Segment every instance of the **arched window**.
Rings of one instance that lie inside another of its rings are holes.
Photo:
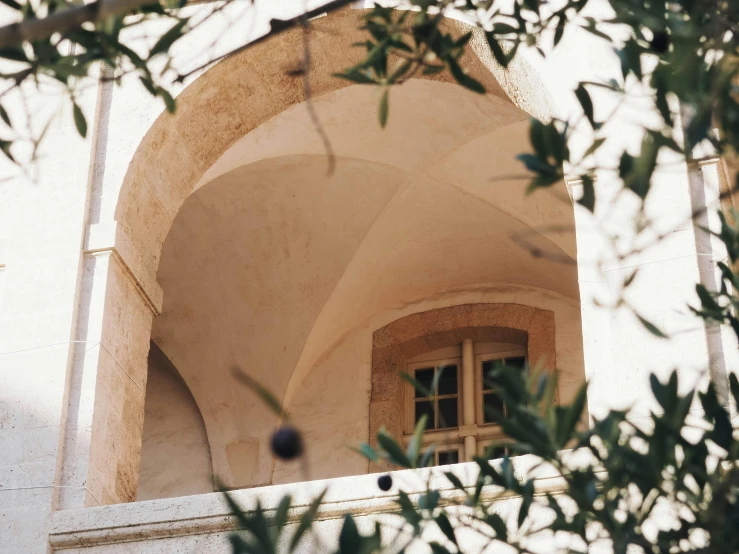
[[[426,413],[428,420],[423,445],[437,445],[433,464],[440,465],[470,460],[475,456],[485,454],[491,444],[505,439],[500,424],[483,408],[487,405],[496,407],[505,414],[506,408],[494,388],[485,377],[495,363],[503,363],[523,371],[527,361],[551,371],[555,369],[554,312],[516,304],[472,304],[439,309],[411,315],[391,323],[375,332],[373,347],[373,373],[370,409],[370,432],[372,441],[380,427],[385,427],[394,435],[408,442],[419,419]],[[416,391],[413,386],[400,378],[400,372],[408,372],[427,389],[431,388],[435,373],[442,372],[431,398]],[[489,451],[490,457],[500,457],[506,452],[504,446]]]
[[[505,447],[496,448],[489,452],[489,447],[505,438],[498,421],[484,407],[493,407],[505,414],[506,407],[487,377],[494,364],[501,363],[522,371],[526,362],[526,345],[511,343],[475,342],[466,338],[458,345],[422,354],[408,360],[407,371],[426,389],[433,393],[430,397],[417,390],[409,383],[405,383],[405,419],[403,427],[403,438],[406,443],[410,440],[416,425],[423,415],[428,416],[423,444],[424,448],[432,444],[438,446],[433,460],[436,466],[455,463],[488,453],[493,459],[505,454]],[[440,373],[435,390],[431,390],[436,373]]]

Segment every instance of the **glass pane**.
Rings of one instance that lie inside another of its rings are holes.
[[[426,424],[426,429],[435,429],[434,411],[433,402],[427,401],[417,401],[415,404],[415,423],[417,424],[421,417],[425,414],[428,416]]]
[[[484,423],[497,423],[498,421],[493,414],[491,414],[487,408],[492,408],[496,409],[500,412],[504,412],[504,404],[501,398],[496,393],[487,393],[483,395]]]
[[[438,452],[439,465],[446,465],[459,463],[459,452],[455,450],[448,451]]]
[[[430,390],[432,385],[434,373],[434,368],[425,368],[416,370],[415,374],[415,378],[418,383],[426,389]],[[416,388],[415,395],[416,398],[422,398],[428,396]]]
[[[489,446],[485,448],[485,455],[489,460],[493,460],[497,459],[502,458],[506,455],[506,447],[498,445],[496,446]]]
[[[482,370],[482,378],[481,382],[483,383],[483,390],[488,390],[492,388],[492,385],[490,384],[488,376],[489,374],[495,366],[496,360],[490,360],[486,361],[483,361],[481,366]]]
[[[516,357],[514,358],[507,358],[504,362],[506,366],[516,368],[514,369],[522,370],[525,366],[525,357]]]
[[[442,372],[438,384],[438,395],[457,394],[458,387],[457,374],[457,365],[450,365],[439,367],[438,371]]]
[[[458,426],[458,402],[457,398],[438,399],[439,419],[439,428],[452,428]]]

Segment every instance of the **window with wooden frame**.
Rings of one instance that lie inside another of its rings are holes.
[[[503,456],[506,452],[505,446],[495,447],[491,445],[505,440],[500,423],[485,410],[485,406],[495,406],[504,416],[507,409],[486,376],[497,362],[523,370],[526,362],[526,346],[506,343],[476,343],[466,340],[459,345],[423,354],[408,361],[407,371],[425,389],[432,394],[427,395],[407,383],[405,393],[404,436],[406,443],[410,440],[416,425],[423,415],[428,416],[423,442],[423,448],[435,444],[434,465],[444,465],[472,460],[474,456],[487,456],[492,459]],[[435,377],[439,372],[436,388],[432,389]]]
[[[511,454],[510,450],[503,444],[502,444],[497,440],[487,439],[489,440],[482,440],[478,441],[478,446],[477,455],[480,457],[485,457],[491,460],[498,459]]]
[[[414,364],[409,367],[410,372],[419,384],[431,393],[431,396],[427,396],[420,390],[414,390],[413,423],[414,428],[423,415],[427,415],[426,430],[436,430],[456,428],[460,419],[459,386],[459,369],[461,360],[455,359],[445,359],[427,363]],[[435,390],[431,390],[436,373],[440,373]]]
[[[454,464],[464,461],[460,457],[460,448],[453,446],[443,446],[436,448],[434,455],[434,466],[440,466]]]
[[[497,357],[479,356],[480,360],[477,364],[479,384],[477,388],[479,392],[478,407],[480,413],[478,413],[478,420],[481,424],[488,425],[493,425],[501,423],[495,419],[494,411],[501,412],[504,416],[507,415],[507,408],[490,381],[488,377],[491,371],[499,364],[511,367],[520,371],[524,371],[526,360],[524,355],[508,355]]]

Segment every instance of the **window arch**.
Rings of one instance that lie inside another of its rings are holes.
[[[493,359],[509,360],[520,364],[523,357],[533,366],[539,365],[545,370],[554,372],[556,365],[554,312],[523,305],[486,303],[460,305],[412,314],[397,320],[377,330],[373,335],[372,370],[372,387],[370,403],[370,440],[374,441],[377,432],[384,426],[395,438],[407,435],[416,417],[416,401],[411,387],[400,378],[401,372],[431,369],[432,374],[439,367],[446,367],[449,374],[455,373],[455,384],[450,384],[443,394],[437,394],[433,404],[423,405],[421,411],[434,412],[434,441],[441,445],[438,463],[468,460],[479,453],[482,446],[497,436],[486,424],[481,407],[485,397],[491,394],[474,374],[481,372],[484,363]],[[438,412],[457,409],[457,422],[439,423]]]

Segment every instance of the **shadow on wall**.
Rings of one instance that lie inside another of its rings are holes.
[[[189,390],[172,363],[152,340],[148,361],[148,374],[140,472],[137,495],[137,501],[174,497],[213,492],[214,488],[210,451],[205,428],[200,412]]]

